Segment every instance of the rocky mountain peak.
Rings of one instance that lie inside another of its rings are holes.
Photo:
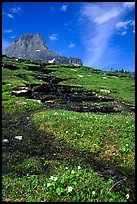
[[[76,58],[67,58],[63,56],[60,56],[59,54],[49,50],[44,39],[41,35],[40,33],[33,34],[29,33],[31,34],[25,34],[21,35],[19,39],[14,41],[12,45],[5,49],[5,55],[7,55],[9,57],[13,57],[21,59],[35,60],[39,60],[44,62],[48,62],[49,60],[53,60],[53,58],[56,63],[66,63],[82,65],[82,63],[80,59]]]

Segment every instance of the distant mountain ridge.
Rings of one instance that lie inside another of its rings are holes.
[[[23,34],[19,39],[14,41],[12,45],[5,49],[5,55],[7,55],[7,57],[14,57],[20,59],[35,60],[39,60],[45,62],[49,62],[47,61],[55,59],[54,60],[55,63],[60,63],[69,64],[67,63],[73,64],[82,65],[82,63],[81,59],[77,58],[69,58],[62,56],[55,52],[48,50],[48,48],[44,39],[39,33],[35,33],[37,34]]]

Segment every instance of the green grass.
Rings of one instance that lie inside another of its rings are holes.
[[[89,90],[93,90],[100,91],[101,87],[103,86],[107,87],[105,89],[109,90],[116,91],[116,93],[111,93],[111,91],[108,95],[116,99],[125,100],[123,101],[134,103],[135,101],[134,91],[134,87],[132,86],[133,82],[133,79],[130,77],[117,77],[119,78],[108,77],[105,73],[96,73],[92,72],[92,69],[90,70],[85,67],[81,67],[77,69],[70,68],[68,69],[60,67],[61,68],[56,69],[55,68],[56,72],[54,72],[54,76],[65,78],[69,78],[67,79],[69,80],[65,81],[59,83],[62,84],[68,85],[81,87],[82,89]],[[48,75],[53,75],[52,73]],[[73,79],[68,79],[71,78]],[[128,88],[128,93],[127,91]]]
[[[23,97],[17,97],[11,94],[11,90],[19,86],[25,86],[29,84],[42,84],[46,82],[35,78],[36,74],[42,76],[42,72],[35,72],[22,69],[26,66],[36,66],[38,65],[25,61],[17,62],[13,59],[7,58],[3,58],[3,62],[14,64],[20,68],[17,70],[10,70],[6,68],[2,68],[2,114],[3,118],[2,133],[3,131],[2,139],[9,139],[10,143],[6,144],[2,143],[2,162],[7,171],[2,176],[2,201],[5,202],[126,202],[135,200],[134,189],[135,163],[135,115],[131,112],[126,112],[112,114],[98,113],[83,113],[72,111],[55,109],[53,102],[53,108],[48,109],[48,103],[40,105],[37,101]],[[72,68],[67,65],[47,65],[44,69],[50,70],[51,69],[56,71],[46,76],[55,76],[67,79],[59,83],[63,85],[76,86],[78,90],[91,90],[97,92],[97,95],[104,95],[112,97],[117,101],[121,101],[134,104],[135,98],[134,78],[128,73],[105,72],[93,68],[89,69],[88,67]],[[48,92],[47,97],[51,99],[58,99],[62,100],[60,96],[52,95]],[[17,141],[14,137],[21,134],[23,137],[22,141]],[[26,74],[26,80],[17,76],[19,74]],[[110,90],[110,93],[106,93],[99,90]],[[115,73],[118,79],[109,75]],[[102,102],[99,104],[111,104],[111,102]],[[90,105],[90,101],[82,103]],[[17,101],[25,103],[19,105]]]
[[[64,111],[50,110],[51,111],[40,112],[34,114],[33,119],[37,126],[40,131],[47,131],[52,133],[58,141],[63,141],[71,146],[71,148],[78,150],[80,149],[86,151],[87,153],[92,152],[99,159],[113,163],[113,162],[117,163],[117,167],[129,168],[127,170],[134,170],[134,156],[135,140],[134,136],[135,128],[134,123],[135,125],[134,116],[132,115],[117,114],[113,115],[109,114],[77,113],[68,111]]]
[[[3,186],[5,190],[3,193],[3,199],[7,202],[19,202],[17,201],[24,202],[61,202],[126,202],[127,200],[126,195],[130,192],[127,188],[125,192],[119,191],[114,192],[113,188],[115,184],[113,179],[109,179],[106,183],[98,174],[94,172],[90,166],[85,167],[83,166],[76,166],[74,167],[61,165],[54,173],[47,176],[45,175],[29,175],[22,177],[24,178],[19,178],[18,176],[11,178],[7,176],[3,176]],[[78,167],[82,167],[79,170]]]

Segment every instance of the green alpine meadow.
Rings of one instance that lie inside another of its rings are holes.
[[[2,201],[5,202],[135,202],[135,73],[122,70],[105,71],[81,65],[56,63],[45,63],[7,57],[3,54],[2,59]]]

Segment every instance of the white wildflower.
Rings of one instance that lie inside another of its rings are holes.
[[[70,172],[73,174],[76,172],[73,170]]]
[[[53,180],[55,178],[52,176],[50,176],[50,180]]]
[[[95,191],[92,191],[92,195],[95,195]]]
[[[73,188],[70,186],[68,188],[68,192],[71,192]]]
[[[80,165],[79,167],[78,165],[78,170],[81,169]]]
[[[68,167],[65,167],[65,169],[68,169]]]
[[[48,187],[52,184],[49,183],[47,183],[47,187]]]
[[[129,199],[129,194],[126,194],[126,198]]]
[[[56,177],[55,176],[53,180],[56,181],[57,181],[58,178]]]
[[[127,147],[130,145],[126,144]]]

